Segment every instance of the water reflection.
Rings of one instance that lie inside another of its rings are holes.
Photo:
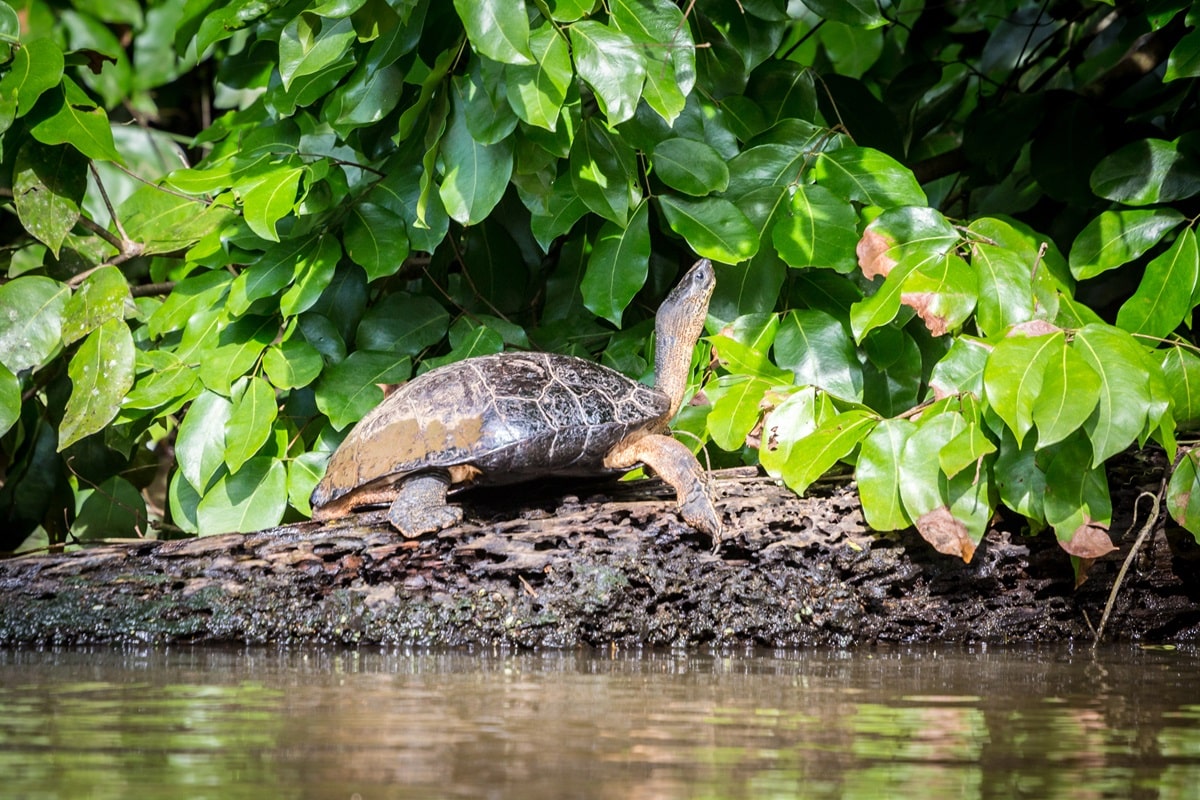
[[[197,650],[0,652],[0,765],[5,797],[296,797],[497,797],[550,798],[796,797],[817,798],[941,797],[1192,798],[1200,784],[1200,659],[1194,651],[943,649],[868,650],[711,656],[682,653],[430,653],[338,651]]]

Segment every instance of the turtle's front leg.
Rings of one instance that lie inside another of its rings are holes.
[[[412,538],[428,533],[436,532],[460,523],[464,514],[461,508],[447,504],[446,499],[451,480],[448,473],[439,471],[418,474],[407,477],[398,486],[398,493],[388,512],[388,520],[405,537]]]
[[[660,434],[650,434],[613,449],[605,459],[605,467],[628,468],[640,462],[648,466],[664,481],[675,489],[683,519],[694,528],[712,537],[715,549],[720,546],[722,528],[719,516],[708,493],[703,469],[687,447],[669,436]]]

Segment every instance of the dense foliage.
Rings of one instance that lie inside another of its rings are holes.
[[[719,284],[693,374],[697,393],[675,426],[713,444],[712,463],[758,462],[800,493],[841,461],[853,467],[869,524],[882,531],[915,525],[938,550],[968,559],[1000,506],[1054,531],[1066,552],[1084,559],[1107,553],[1112,511],[1105,462],[1134,445],[1161,447],[1176,461],[1168,507],[1179,522],[1200,533],[1200,453],[1175,444],[1200,421],[1200,361],[1190,323],[1200,296],[1200,258],[1193,226],[1200,186],[1196,77],[1200,75],[1200,9],[1187,2],[835,0],[157,0],[0,1],[0,133],[5,282],[0,287],[0,416],[6,549],[27,539],[252,530],[308,513],[307,498],[340,436],[383,396],[380,387],[449,360],[516,347],[597,357],[633,376],[647,377],[653,307],[696,254],[719,261]]]

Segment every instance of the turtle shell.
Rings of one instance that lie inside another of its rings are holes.
[[[601,365],[578,358],[555,354],[506,353],[468,359],[432,370],[402,385],[354,427],[329,462],[326,474],[312,495],[313,507],[324,505],[358,488],[429,469],[468,465],[480,471],[478,482],[511,483],[547,474],[584,475],[604,472],[603,459],[611,448],[634,432],[664,425],[671,401],[665,394]]]

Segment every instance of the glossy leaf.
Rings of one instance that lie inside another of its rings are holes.
[[[694,252],[703,257],[727,264],[735,264],[754,256],[759,248],[759,238],[756,230],[745,214],[729,201],[722,198],[710,197],[699,200],[687,200],[669,195],[661,195],[659,200],[666,219],[671,228],[685,239]]]
[[[1078,331],[1071,346],[1097,374],[1100,380],[1099,402],[1095,412],[1084,425],[1093,449],[1093,466],[1098,466],[1136,440],[1142,431],[1155,399],[1151,393],[1150,378],[1140,345],[1128,334],[1116,328],[1101,324],[1092,324]]]
[[[1190,431],[1200,429],[1200,356],[1190,349],[1182,346],[1175,346],[1162,351],[1160,362],[1166,385],[1172,397],[1173,415],[1181,430]]]
[[[1135,293],[1121,306],[1117,316],[1117,325],[1130,332],[1160,338],[1165,337],[1177,328],[1192,308],[1192,299],[1200,282],[1200,260],[1195,233],[1191,228],[1184,228],[1169,249],[1149,262]]]
[[[0,80],[0,95],[13,96],[15,100],[15,111],[17,116],[22,116],[29,112],[42,94],[58,86],[64,71],[64,56],[58,45],[49,36],[25,41],[13,54],[10,68]]]
[[[123,403],[123,409],[142,410],[159,409],[171,411],[189,399],[198,382],[198,376],[193,368],[173,353],[160,350],[154,350],[138,355],[137,368],[141,373]]]
[[[289,88],[294,80],[300,77],[317,73],[340,59],[356,36],[352,21],[347,18],[332,20],[307,12],[302,12],[283,27],[279,37],[279,72],[284,89]]]
[[[644,201],[630,217],[628,225],[623,229],[611,222],[606,222],[599,232],[580,287],[585,305],[590,311],[620,327],[624,309],[646,282],[651,246],[648,219],[648,204]]]
[[[0,286],[0,363],[14,373],[44,365],[60,346],[64,311],[70,292],[67,286],[42,276],[21,276]]]
[[[789,206],[789,213],[782,216],[772,232],[773,242],[780,255],[791,267],[815,266],[831,268],[843,273],[851,272],[856,266],[855,249],[858,243],[857,215],[850,204],[821,185],[797,185]]]
[[[925,206],[928,200],[911,171],[889,156],[874,149],[854,146],[846,146],[839,149],[819,154],[813,168],[816,182],[842,198],[878,206],[885,209],[903,206]]]
[[[571,25],[569,30],[575,67],[580,78],[590,86],[611,127],[632,118],[640,97],[646,74],[646,66],[641,49],[627,34],[594,20],[584,20]]]
[[[384,298],[367,310],[357,329],[355,345],[358,350],[391,351],[404,355],[416,356],[423,350],[436,344],[446,335],[450,321],[448,312],[438,303],[430,297],[396,293]]]
[[[879,421],[878,417],[870,412],[857,409],[841,413],[817,427],[815,431],[794,445],[794,449],[782,476],[789,487],[801,494],[815,481],[842,459],[849,455],[870,432]]]
[[[70,529],[72,536],[83,541],[110,538],[126,538],[145,535],[148,531],[148,515],[145,501],[138,489],[123,477],[113,476],[97,486],[80,487],[75,494],[75,516]]]
[[[524,0],[454,0],[454,6],[464,24],[471,46],[481,54],[501,63],[527,65],[536,63],[530,49],[530,29]]]
[[[324,362],[319,352],[306,342],[298,339],[290,339],[267,349],[263,356],[263,368],[272,385],[280,389],[298,388],[309,385],[317,378],[324,366]]]
[[[19,418],[21,406],[21,388],[20,383],[14,374],[6,367],[0,364],[0,436],[8,432]]]
[[[215,474],[223,465],[226,446],[226,431],[233,407],[230,401],[215,392],[204,391],[191,404],[179,427],[176,439],[175,454],[181,472],[195,492],[204,492]]]
[[[72,384],[72,389],[59,430],[59,452],[84,437],[102,430],[116,415],[123,399],[133,383],[135,354],[133,339],[128,326],[121,319],[113,319],[104,323],[89,334],[70,361],[68,371]]]
[[[76,83],[68,77],[63,77],[60,89],[53,89],[47,92],[37,106],[38,113],[30,115],[31,125],[30,132],[38,141],[50,145],[69,144],[90,159],[101,161],[122,161],[121,156],[116,150],[108,117]]]
[[[306,170],[302,166],[275,170],[253,184],[242,196],[243,210],[246,223],[261,238],[276,242],[280,241],[277,225],[280,220],[292,213],[296,202],[301,178]]]
[[[866,523],[874,530],[881,531],[899,530],[911,525],[912,521],[904,510],[900,494],[901,476],[900,467],[905,444],[917,427],[910,421],[903,419],[884,419],[863,440],[856,466],[855,475]]]
[[[200,535],[212,535],[231,532],[251,532],[279,525],[287,506],[286,469],[282,461],[269,457],[258,457],[246,462],[239,471],[222,475],[197,504],[196,515]]]
[[[410,249],[403,219],[396,213],[384,207],[368,203],[355,205],[348,213],[343,230],[343,239],[346,255],[365,270],[369,281],[392,275],[400,269]]]
[[[464,110],[459,108],[453,114],[440,148],[442,178],[439,194],[449,216],[464,225],[473,225],[482,221],[498,203],[508,185],[513,169],[513,142],[507,139],[492,145],[481,144],[471,136]]]
[[[758,422],[762,412],[760,405],[764,395],[771,386],[769,382],[757,377],[748,377],[734,381],[713,405],[708,417],[707,428],[714,442],[722,449],[735,452],[745,446],[747,437]]]
[[[1191,533],[1200,544],[1200,450],[1190,449],[1183,457],[1171,475],[1167,489],[1166,502],[1168,512],[1177,523]]]
[[[791,310],[784,316],[774,342],[774,359],[776,364],[793,372],[795,384],[816,386],[844,400],[861,401],[863,393],[863,376],[856,346],[841,321],[826,312],[815,310]]]
[[[230,471],[235,473],[260,450],[270,437],[278,411],[275,390],[264,379],[253,377],[248,380],[242,390],[233,397],[231,414],[226,427],[224,460]]]
[[[341,246],[333,235],[321,235],[314,249],[306,249],[303,257],[295,263],[291,287],[286,290],[280,300],[280,310],[285,317],[293,317],[311,308],[330,284],[342,254]]]
[[[1105,211],[1092,220],[1077,236],[1070,250],[1069,263],[1072,274],[1081,280],[1094,277],[1106,271],[1133,261],[1156,244],[1171,230],[1178,226],[1184,218],[1179,212],[1169,208],[1148,210]]]
[[[1011,249],[981,242],[972,244],[971,265],[978,279],[978,296],[976,302],[975,319],[981,333],[989,337],[998,337],[1011,326],[1032,319],[1035,313],[1035,297],[1033,283],[1034,262],[1029,261],[1021,254]]]
[[[551,26],[545,26],[533,32],[529,38],[530,49],[536,63],[529,65],[516,65],[508,67],[505,85],[508,102],[518,117],[527,123],[552,131],[556,130],[560,111],[574,76],[567,40]]]
[[[759,461],[768,474],[776,478],[782,478],[784,471],[794,455],[804,449],[803,440],[815,430],[822,417],[822,404],[814,387],[806,387],[787,396],[764,417],[762,441],[759,450]]]
[[[1038,448],[1045,447],[1058,442],[1080,429],[1096,407],[1100,398],[1100,377],[1074,348],[1063,346],[1056,350],[1046,359],[1044,376],[1041,388],[1033,403],[1032,416],[1038,431]]]
[[[1097,558],[1115,549],[1108,534],[1112,512],[1111,500],[1105,470],[1097,465],[1084,439],[1074,439],[1060,447],[1046,468],[1046,491],[1044,499],[1044,508],[1047,521],[1053,526],[1060,545],[1067,553],[1082,558]]]
[[[270,317],[245,316],[231,323],[219,331],[212,349],[204,351],[199,370],[199,376],[209,390],[228,396],[234,382],[249,372],[265,349],[276,337],[279,327],[277,319]]]
[[[1019,447],[1034,424],[1033,408],[1041,392],[1046,372],[1046,365],[1064,346],[1064,335],[1060,332],[1034,336],[1011,335],[997,343],[988,358],[983,376],[986,399],[992,408],[1014,434]]]
[[[407,356],[372,351],[358,350],[351,354],[344,360],[326,368],[317,384],[315,398],[318,409],[328,417],[334,428],[340,430],[361,418],[384,398],[383,392],[379,385],[397,383],[407,379],[411,372],[411,361]]]
[[[1130,143],[1103,159],[1092,172],[1090,181],[1093,191],[1101,197],[1128,205],[1139,206],[1173,202],[1200,194],[1200,166],[1178,149],[1176,143],[1152,138]]]
[[[655,175],[669,187],[692,196],[702,196],[716,192],[723,192],[729,184],[729,169],[724,159],[710,145],[683,138],[671,138],[658,143],[653,150],[652,159]]]
[[[886,20],[880,12],[878,4],[869,0],[803,0],[804,5],[823,18],[857,27],[873,28],[885,24]]]

